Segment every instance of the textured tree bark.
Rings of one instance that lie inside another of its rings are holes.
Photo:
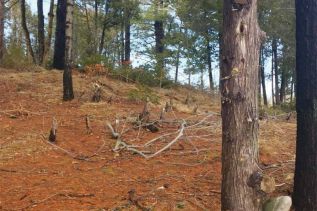
[[[66,13],[67,1],[65,0],[58,0],[57,4],[56,17],[56,22],[55,41],[54,51],[53,64],[53,68],[63,70],[65,66],[65,42],[66,38],[65,37],[66,17]]]
[[[5,47],[4,49],[4,5],[5,7],[4,2],[4,0],[0,0],[0,63],[1,65],[3,61],[4,51]]]
[[[30,55],[32,59],[33,63],[36,63],[36,61],[34,53],[31,42],[29,31],[26,23],[26,19],[25,4],[25,0],[21,0],[20,2],[21,10],[21,22],[25,37],[26,43],[27,48]]]
[[[44,63],[46,63],[48,59],[49,54],[51,46],[51,42],[53,29],[54,10],[54,0],[50,0],[50,7],[48,15],[48,29],[47,38],[45,44],[45,46],[44,51],[45,49],[44,56]]]
[[[43,0],[39,0],[37,1],[38,17],[38,61],[39,65],[42,65],[44,60],[45,46],[45,39],[44,22],[43,5]]]
[[[258,162],[258,88],[259,52],[261,41],[265,38],[265,33],[260,30],[257,20],[257,0],[250,0],[238,10],[233,9],[233,0],[224,0],[223,17],[223,30],[221,46],[221,75],[222,131],[222,192],[221,199],[223,211],[257,211],[261,210],[261,199],[257,191],[250,182],[259,170],[257,162]]]
[[[265,106],[268,106],[268,103],[266,91],[265,77],[264,66],[264,56],[263,47],[260,52],[261,53],[260,58],[261,62],[260,63],[261,79],[261,83],[263,92],[263,101]]]
[[[294,204],[297,211],[317,211],[317,84],[317,11],[317,0],[296,0],[296,57],[297,61],[296,66],[296,89],[297,119],[297,137],[294,188]]]
[[[66,28],[65,33],[66,37],[65,48],[65,67],[63,77],[63,94],[64,92],[63,99],[64,101],[68,101],[73,99],[74,97],[73,91],[72,74],[72,41],[73,21],[73,14],[74,0],[67,0],[67,4],[66,23]]]

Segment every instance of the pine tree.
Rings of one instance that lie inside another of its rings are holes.
[[[297,116],[297,126],[296,155],[294,187],[294,203],[296,210],[305,211],[313,211],[317,210],[317,114],[316,116],[317,108],[317,39],[317,0],[296,0],[296,43],[297,49],[296,54],[297,92],[296,104]]]
[[[265,36],[258,26],[257,17],[257,0],[239,1],[225,0],[223,12],[223,30],[221,46],[221,79],[222,129],[223,133],[222,140],[222,184],[221,199],[223,211],[232,210],[248,210],[257,211],[261,210],[260,205],[261,199],[256,190],[252,180],[258,173],[258,79],[259,53],[262,38]]]

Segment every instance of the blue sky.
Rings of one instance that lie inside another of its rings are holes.
[[[36,12],[37,10],[37,1],[35,0],[26,0],[26,2],[30,5],[33,12]],[[47,14],[44,16],[47,16],[49,9],[50,0],[43,0],[43,6],[44,14]]]

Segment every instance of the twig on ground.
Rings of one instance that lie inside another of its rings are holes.
[[[147,156],[147,158],[152,158],[156,156],[164,151],[170,147],[178,141],[181,136],[183,136],[183,134],[185,127],[186,123],[184,120],[182,124],[181,125],[181,129],[180,127],[179,132],[177,136],[168,144],[164,147],[162,148],[158,151],[151,155]]]
[[[89,159],[98,155],[102,150],[105,146],[106,144],[105,140],[103,140],[103,144],[99,147],[97,151],[91,155],[87,156],[88,155],[81,155],[75,154],[71,152],[70,152],[63,148],[55,144],[48,141],[45,141],[48,139],[44,136],[46,135],[41,134],[41,136],[44,142],[48,144],[57,149],[58,149],[67,155],[74,159],[84,161],[90,161]]]
[[[86,194],[74,193],[70,192],[72,193],[57,193],[49,196],[41,200],[35,201],[34,201],[30,204],[23,207],[10,209],[6,208],[3,208],[3,210],[9,211],[24,210],[35,206],[43,203],[55,197],[59,197],[58,196],[62,197],[66,197],[71,199],[72,198],[78,198],[93,197],[96,195],[91,193],[90,194]]]

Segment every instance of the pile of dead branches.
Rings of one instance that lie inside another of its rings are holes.
[[[116,143],[113,151],[117,153],[126,150],[137,154],[147,159],[157,156],[170,149],[177,143],[183,148],[182,144],[187,143],[191,145],[193,149],[192,152],[198,152],[201,150],[195,147],[194,141],[200,140],[211,141],[211,136],[214,134],[215,130],[220,128],[220,122],[213,120],[215,116],[219,116],[219,113],[209,113],[201,115],[196,115],[191,118],[185,119],[177,118],[171,107],[165,105],[159,118],[151,120],[149,111],[148,110],[148,104],[146,103],[142,112],[135,118],[131,117],[124,120],[116,119],[113,125],[109,121],[105,124],[111,133],[112,138],[116,140]],[[172,112],[174,117],[171,119],[164,118],[164,113],[168,112]],[[155,136],[149,140],[145,140],[149,133],[155,133]],[[139,144],[132,144],[136,142],[137,140]],[[122,126],[119,122],[123,122]],[[126,126],[130,124],[130,128]]]

